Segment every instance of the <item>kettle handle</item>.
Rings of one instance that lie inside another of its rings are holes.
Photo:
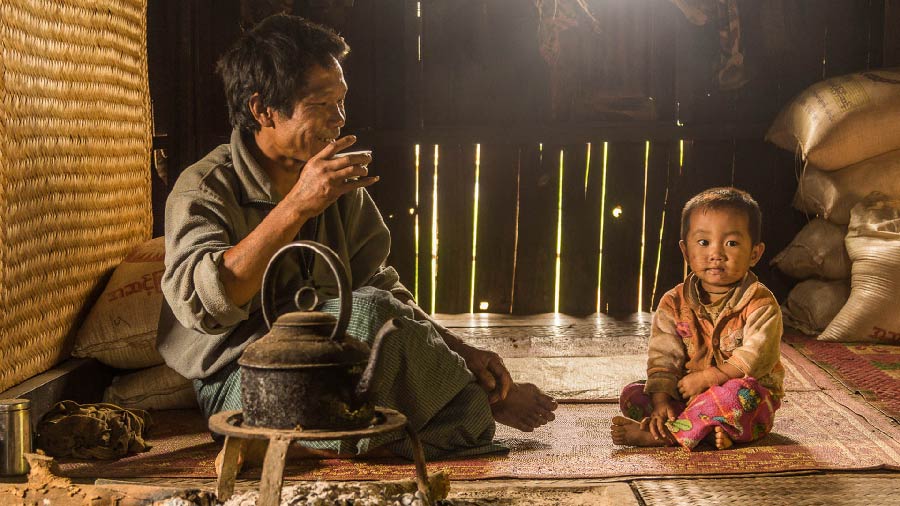
[[[266,268],[262,284],[261,297],[262,312],[268,328],[272,327],[276,316],[271,313],[275,309],[274,298],[274,284],[271,279],[276,270],[275,265],[282,255],[289,250],[297,248],[306,248],[311,249],[325,259],[338,282],[338,295],[340,303],[338,321],[331,335],[332,340],[339,339],[343,336],[348,326],[352,303],[352,296],[345,268],[339,257],[332,249],[318,242],[306,240],[301,240],[289,243],[278,250],[269,261]]]

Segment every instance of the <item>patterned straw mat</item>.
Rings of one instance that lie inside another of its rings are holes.
[[[623,355],[603,356],[540,356],[504,358],[504,362],[515,381],[534,383],[561,402],[617,403],[619,394],[625,385],[646,378],[646,351]],[[832,379],[790,347],[784,345],[782,362],[786,369],[785,388],[789,391],[808,391],[838,387]],[[621,351],[635,348],[626,343],[622,348],[612,350],[608,348],[602,351]]]
[[[900,469],[900,431],[879,413],[842,390],[824,391],[790,391],[777,417],[774,433],[758,443],[725,451],[687,451],[677,448],[649,449],[615,447],[609,437],[609,424],[619,409],[614,404],[564,404],[557,410],[557,421],[528,434],[499,426],[496,438],[511,450],[509,454],[429,463],[429,470],[447,469],[454,479],[509,478],[586,478],[726,474],[817,470]],[[135,477],[214,477],[213,461],[219,446],[211,442],[205,430],[205,422],[196,414],[169,412],[151,440],[155,446],[151,451],[112,462],[61,461],[61,470],[67,476],[116,478]],[[413,464],[398,461],[333,459],[301,461],[289,465],[285,475],[291,478],[343,480],[398,479],[413,476]],[[243,478],[258,477],[258,471],[245,472]]]
[[[634,486],[646,506],[677,506],[759,504],[769,506],[817,506],[830,505],[853,506],[881,506],[900,505],[900,488],[897,475],[885,474],[841,474],[755,478],[732,478],[677,480],[642,480],[634,482]]]
[[[786,334],[783,339],[811,361],[825,369],[836,379],[852,390],[859,392],[867,401],[890,417],[900,422],[900,345],[868,343],[844,343],[819,341],[814,338],[791,332]]]

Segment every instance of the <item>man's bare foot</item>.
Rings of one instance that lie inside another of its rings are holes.
[[[674,444],[667,439],[656,439],[650,432],[647,425],[629,418],[622,416],[617,416],[612,419],[612,423],[610,431],[614,444],[625,446],[668,446]]]
[[[239,474],[245,463],[253,467],[258,467],[262,465],[268,445],[268,441],[264,440],[246,439],[236,442],[240,445],[237,451],[236,464],[236,472]],[[218,454],[215,459],[214,465],[217,476],[221,476],[226,450],[224,445]]]
[[[727,449],[733,446],[733,442],[723,428],[717,425],[714,429],[714,445],[717,449],[722,450]]]
[[[551,397],[545,394],[535,385],[528,383],[523,383],[512,385],[506,398],[491,405],[494,419],[498,422],[525,432],[530,432],[556,418],[553,412],[558,405]]]

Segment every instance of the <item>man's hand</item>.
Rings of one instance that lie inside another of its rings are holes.
[[[329,144],[306,162],[301,171],[298,180],[287,196],[297,207],[301,215],[311,217],[319,215],[342,195],[357,188],[370,186],[379,180],[377,176],[369,178],[367,166],[372,160],[371,154],[361,153],[343,157],[333,158],[335,154],[353,145],[356,141],[356,137],[351,135],[340,138]],[[355,180],[350,178],[360,178]]]
[[[667,421],[674,421],[678,415],[671,403],[671,399],[669,395],[664,393],[654,393],[652,399],[653,408],[649,420],[645,419],[642,423],[648,423],[651,434],[658,440],[669,439],[669,432],[665,425]]]
[[[467,366],[477,379],[479,384],[488,394],[490,403],[493,404],[505,399],[512,385],[513,381],[499,354],[493,352],[479,349],[466,344],[461,343],[455,351],[465,360]]]

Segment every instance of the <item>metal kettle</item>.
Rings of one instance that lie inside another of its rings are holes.
[[[241,368],[241,395],[244,424],[258,427],[295,430],[314,429],[351,430],[371,425],[375,413],[370,389],[377,366],[381,344],[400,324],[395,320],[388,321],[378,332],[371,349],[367,344],[346,334],[352,306],[352,295],[344,266],[335,252],[322,244],[311,241],[295,241],[279,249],[269,261],[263,279],[261,297],[263,315],[270,331],[247,347],[238,361]],[[274,297],[274,276],[277,271],[277,261],[288,251],[301,248],[311,249],[326,261],[337,280],[340,309],[338,319],[328,313],[313,310],[318,302],[314,286],[304,286],[294,295],[294,304],[298,310],[280,315],[273,323]]]

